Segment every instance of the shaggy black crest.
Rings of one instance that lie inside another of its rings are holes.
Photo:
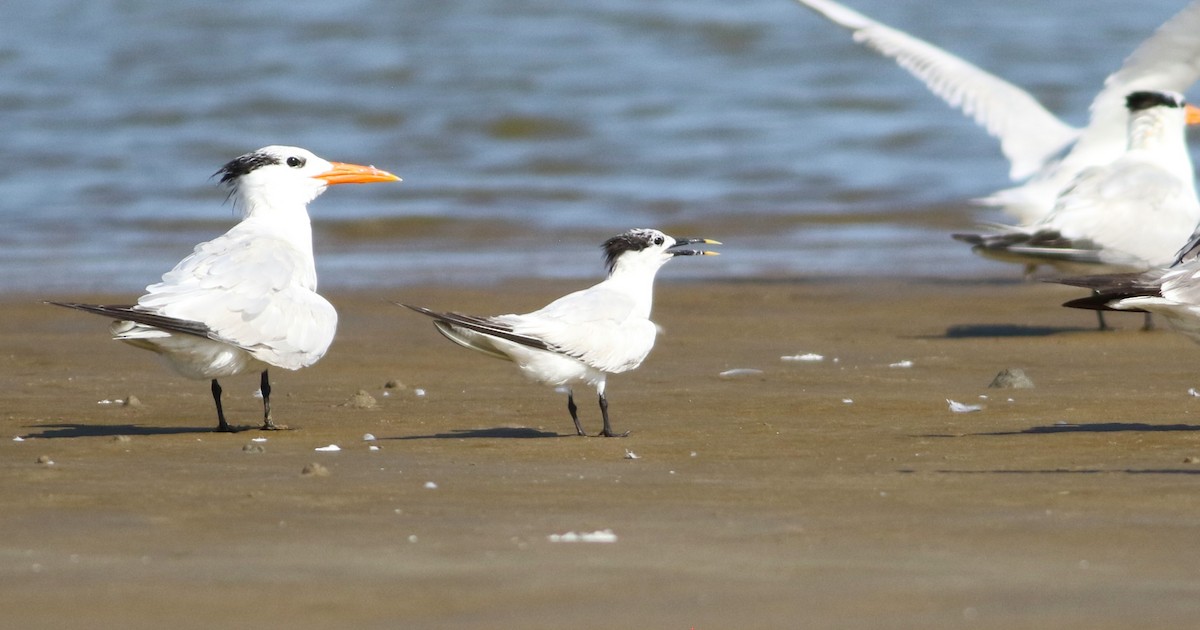
[[[271,154],[260,152],[253,152],[238,157],[232,160],[219,169],[214,175],[221,175],[220,183],[226,184],[261,167],[281,163],[280,158]]]
[[[661,245],[663,241],[659,240],[655,243],[656,239],[661,239],[661,234],[648,230],[631,230],[627,232],[609,239],[603,244],[607,269],[611,272],[617,259],[625,252],[643,250],[654,245]]]
[[[1178,108],[1185,106],[1183,101],[1174,95],[1162,92],[1148,91],[1137,91],[1129,94],[1126,99],[1126,106],[1131,112],[1143,110],[1158,106],[1164,106]]]

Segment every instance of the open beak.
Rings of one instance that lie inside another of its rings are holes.
[[[1195,125],[1200,124],[1200,108],[1189,104],[1185,106],[1186,116],[1186,123],[1189,125]]]
[[[314,178],[323,180],[329,185],[355,183],[367,183],[401,181],[400,178],[390,173],[371,166],[366,166],[337,162],[331,162],[333,168],[323,173],[314,176]]]
[[[719,255],[718,252],[704,250],[688,249],[674,249],[678,247],[691,244],[704,244],[721,245],[719,241],[703,238],[675,238],[676,243],[667,250],[672,256],[693,256],[697,255],[702,256],[706,255],[711,256]]]

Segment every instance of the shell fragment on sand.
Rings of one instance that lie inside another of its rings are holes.
[[[550,542],[565,542],[572,543],[576,542],[595,543],[615,543],[618,537],[613,533],[611,529],[605,529],[592,532],[569,532],[562,534],[552,534],[547,537]]]
[[[804,353],[806,354],[790,355],[781,356],[780,359],[786,362],[818,362],[823,361],[825,357],[822,355],[814,353]]]
[[[955,401],[950,399],[946,399],[950,411],[954,413],[965,413],[981,411],[984,407],[981,405],[970,405]]]

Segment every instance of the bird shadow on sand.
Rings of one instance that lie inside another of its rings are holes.
[[[40,439],[96,437],[166,435],[196,433],[212,434],[216,433],[211,426],[201,427],[163,427],[127,424],[115,425],[93,425],[73,423],[59,423],[53,424],[39,425],[35,428],[40,430],[21,436],[26,439]],[[234,427],[234,432],[249,430],[252,427]]]
[[[1158,432],[1177,431],[1181,432],[1200,431],[1200,425],[1186,424],[1165,424],[1161,425],[1133,422],[1110,422],[1105,423],[1062,424],[1035,426],[1020,430],[954,434],[929,434],[918,436],[924,438],[948,438],[1031,435],[1073,433],[1149,432]]]
[[[1200,431],[1200,425],[1184,424],[1165,424],[1161,425],[1133,422],[1110,422],[1105,423],[1065,424],[1060,425],[1036,426],[1017,431],[1003,431],[971,434],[981,436],[1000,436],[1042,434],[1077,433],[1141,432],[1188,431]]]
[[[941,474],[978,475],[986,474],[991,475],[1092,475],[1112,474],[1135,475],[1200,475],[1200,469],[1190,468],[1186,469],[1172,468],[1132,469],[1127,468],[1107,469],[1098,469],[1092,468],[1082,469],[1063,468],[1059,469],[1011,469],[989,470],[965,470],[945,469],[934,471]],[[899,472],[916,472],[909,470],[903,470]]]
[[[1067,327],[1053,326],[1032,326],[1013,324],[996,323],[992,324],[965,324],[953,325],[947,328],[945,333],[941,335],[927,335],[915,337],[919,339],[958,339],[991,338],[1044,337],[1067,333],[1097,331],[1096,327],[1071,326]]]
[[[532,428],[512,427],[495,427],[480,429],[457,429],[442,433],[423,435],[404,436],[380,439],[399,440],[448,439],[493,438],[518,439],[553,438],[563,438],[571,436],[551,432],[541,431]]]

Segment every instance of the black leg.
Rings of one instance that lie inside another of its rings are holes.
[[[608,412],[608,405],[606,397],[602,391],[599,395],[599,405],[602,413],[603,421],[603,429],[600,435],[606,437],[624,437],[628,435],[628,431],[621,434],[614,434],[611,428]]]
[[[270,403],[270,398],[271,388],[269,380],[268,371],[264,370],[261,375],[260,390],[263,399],[264,417],[264,423],[260,430],[278,430],[285,429],[288,427],[274,424],[272,417]]]
[[[217,432],[234,432],[228,424],[224,415],[221,399],[222,390],[216,378],[211,380],[211,389],[216,408],[218,419],[218,423]]]
[[[1153,331],[1155,327],[1152,315],[1149,311],[1144,314],[1144,323],[1142,329],[1144,331]]]
[[[1098,326],[1098,331],[1107,331],[1111,330],[1107,325],[1105,319],[1103,310],[1097,310]],[[1099,295],[1101,291],[1094,290],[1094,295]]]
[[[578,435],[585,436],[586,434],[582,428],[577,413],[577,407],[573,399],[573,391],[568,391],[568,410],[574,423]]]

